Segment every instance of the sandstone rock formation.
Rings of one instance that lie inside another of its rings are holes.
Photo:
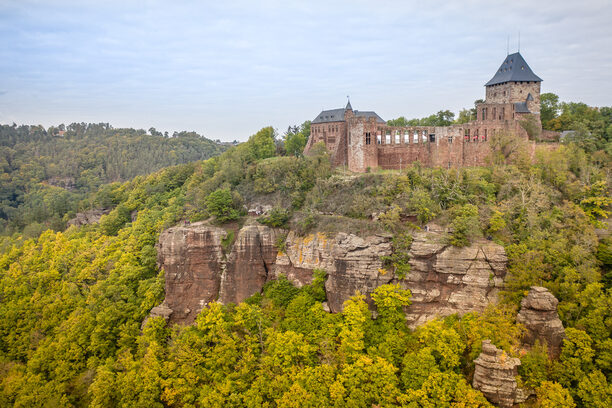
[[[375,287],[395,281],[412,291],[413,303],[406,311],[409,324],[414,327],[437,316],[483,310],[489,302],[494,302],[505,275],[506,256],[502,247],[489,241],[480,241],[469,247],[457,248],[443,244],[443,232],[416,232],[410,254],[411,272],[402,280],[383,268],[381,257],[392,253],[391,236],[377,235],[364,238],[349,233],[340,233],[330,236],[320,233],[300,237],[292,231],[287,235],[282,253],[276,247],[281,231],[254,223],[243,227],[237,234],[236,239],[226,255],[223,250],[221,241],[227,237],[227,232],[220,228],[196,223],[188,226],[178,226],[165,231],[160,236],[158,247],[158,264],[166,273],[166,299],[164,304],[172,311],[169,320],[173,323],[191,323],[205,304],[215,300],[237,303],[260,291],[266,281],[285,275],[298,286],[311,283],[315,268],[326,270],[328,276],[325,286],[327,294],[327,304],[331,312],[341,312],[345,301],[359,291],[369,297]]]
[[[501,407],[511,407],[516,403],[524,402],[524,392],[518,388],[515,377],[519,374],[517,368],[521,363],[519,359],[510,357],[500,350],[488,340],[484,340],[482,344],[482,353],[474,360],[475,366],[475,370],[473,380],[473,387],[481,391],[490,402]]]
[[[172,323],[192,323],[200,310],[208,303],[218,298],[222,273],[225,267],[225,261],[222,249],[222,240],[227,236],[227,232],[220,228],[205,225],[201,223],[195,223],[189,226],[179,226],[171,228],[162,232],[158,242],[158,264],[165,272],[165,291],[166,295],[164,305],[173,311],[168,319]]]
[[[103,215],[110,213],[110,209],[94,209],[92,210],[85,211],[76,214],[74,218],[68,221],[68,226],[74,225],[78,227],[80,226],[98,223]]]
[[[557,310],[558,300],[546,288],[534,286],[530,290],[528,294],[521,302],[521,309],[517,317],[517,322],[523,324],[527,330],[522,341],[528,346],[532,346],[537,339],[542,343],[547,344],[549,353],[554,359],[559,356],[565,333],[563,325],[558,315]]]
[[[269,272],[277,258],[276,240],[281,231],[261,225],[255,224],[245,226],[239,231],[235,242],[227,259],[226,266],[221,277],[221,285],[219,299],[222,303],[240,303],[253,294],[260,292],[269,277]]]
[[[362,238],[352,234],[338,233],[333,238],[320,233],[301,238],[292,232],[288,236],[286,242],[286,252],[279,255],[276,261],[275,275],[284,274],[299,286],[310,283],[312,276],[312,271],[316,268],[323,269],[329,274],[325,285],[329,307],[332,312],[342,312],[342,304],[358,290],[362,293],[368,295],[377,287],[393,280],[393,275],[383,269],[383,264],[379,257],[391,254],[391,243],[389,237],[377,236]]]
[[[158,244],[158,264],[165,272],[165,284],[166,297],[163,305],[170,310],[169,321],[173,323],[191,324],[201,309],[208,303],[218,300],[224,303],[239,303],[255,293],[260,292],[268,278],[268,272],[277,257],[275,242],[279,231],[260,225],[247,225],[240,230],[228,254],[224,254],[222,242],[229,234],[222,228],[196,223],[190,225],[173,227],[163,232],[160,236]]]
[[[503,284],[506,271],[507,258],[503,247],[490,241],[480,240],[468,247],[458,248],[444,244],[443,235],[433,232],[420,232],[413,235],[413,242],[409,253],[411,270],[402,284],[412,291],[412,303],[407,312],[407,319],[411,326],[417,326],[436,317],[457,313],[461,314],[471,311],[482,311],[489,303],[496,302],[498,293]]]

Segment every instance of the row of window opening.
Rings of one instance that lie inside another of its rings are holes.
[[[411,144],[426,143],[428,142],[435,143],[435,134],[429,134],[429,138],[426,131],[415,131],[411,132],[408,131],[404,132],[403,139],[403,143],[408,144],[413,143]],[[382,133],[378,132],[375,136],[376,144],[383,144],[383,139],[385,144],[402,144],[402,137],[401,132],[397,131],[392,135],[390,131],[385,134],[384,140]],[[365,144],[368,145],[372,144],[373,140],[371,132],[365,132]]]

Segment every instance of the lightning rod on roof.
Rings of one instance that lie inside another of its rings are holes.
[[[508,34],[507,41],[507,55],[509,55],[509,37],[510,37]]]
[[[520,52],[520,31],[519,29],[518,36],[518,52]]]

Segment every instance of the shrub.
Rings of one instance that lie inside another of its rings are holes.
[[[288,221],[290,217],[289,211],[278,207],[274,207],[267,216],[260,217],[256,220],[260,223],[268,226],[277,228],[280,227],[284,227]]]
[[[480,232],[478,213],[478,208],[471,204],[464,204],[466,205],[454,207],[451,211],[453,218],[451,225],[452,229],[452,234],[450,240],[451,245],[459,247],[468,246],[471,238],[479,234]]]
[[[231,191],[228,189],[218,189],[210,193],[206,198],[206,206],[209,213],[214,216],[221,223],[237,219],[239,217],[239,213],[234,206],[234,202]]]

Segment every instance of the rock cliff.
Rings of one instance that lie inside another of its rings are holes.
[[[269,272],[276,259],[278,251],[275,245],[280,231],[260,225],[249,225],[242,228],[239,232],[228,256],[225,268],[221,276],[219,299],[222,303],[240,303],[250,296],[262,290],[264,284],[269,278]]]
[[[333,313],[342,311],[343,303],[358,291],[368,296],[376,287],[389,282],[393,279],[392,274],[385,271],[380,257],[391,254],[390,237],[374,236],[363,238],[351,234],[341,233],[329,238],[323,233],[314,234],[301,238],[291,231],[286,240],[286,250],[276,259],[275,276],[283,274],[299,286],[310,283],[312,276],[312,271],[316,268],[323,269],[329,274],[325,286],[329,308]]]
[[[542,343],[547,344],[548,350],[551,357],[555,358],[559,356],[563,340],[565,337],[565,331],[557,311],[558,300],[546,288],[533,286],[530,290],[528,294],[521,302],[521,309],[517,317],[517,322],[523,324],[527,330],[523,338],[524,345],[531,346],[538,340]]]
[[[473,380],[473,387],[481,391],[488,400],[499,407],[511,407],[516,403],[525,402],[525,392],[518,387],[515,377],[518,375],[518,367],[521,363],[519,359],[510,357],[500,350],[488,340],[484,340],[482,344],[482,353],[474,360],[475,368]]]
[[[375,287],[395,281],[412,291],[413,303],[406,311],[408,321],[413,327],[437,316],[483,310],[491,302],[495,301],[505,273],[506,256],[502,247],[488,241],[480,241],[467,248],[456,248],[443,243],[443,234],[435,232],[420,232],[415,234],[410,253],[411,272],[401,280],[391,272],[384,269],[381,257],[392,253],[391,236],[377,235],[363,238],[347,233],[340,233],[330,236],[320,233],[301,237],[290,231],[280,252],[276,247],[277,241],[283,232],[257,224],[247,225],[238,232],[234,244],[224,254],[222,241],[227,238],[227,232],[220,228],[197,223],[189,226],[180,226],[168,229],[161,234],[158,246],[158,264],[166,272],[166,297],[163,306],[170,309],[169,322],[190,324],[205,304],[215,300],[237,303],[260,291],[266,281],[285,275],[298,286],[311,283],[315,268],[326,270],[328,277],[325,285],[330,312],[341,312],[344,302],[358,291],[366,295],[367,299]]]
[[[222,229],[205,225],[201,223],[196,223],[189,226],[179,226],[171,228],[162,232],[158,242],[158,263],[165,272],[165,299],[163,305],[171,310],[169,314],[169,321],[173,323],[192,323],[200,310],[208,303],[218,298],[222,274],[225,268],[225,260],[222,248],[222,240],[227,237],[227,232]]]
[[[417,326],[440,315],[444,316],[456,313],[462,314],[471,311],[482,311],[489,303],[496,302],[498,293],[503,284],[506,271],[507,258],[503,247],[490,241],[480,240],[467,247],[459,248],[443,244],[443,234],[431,232],[414,233],[413,242],[409,253],[411,270],[402,284],[412,291],[412,304],[407,312],[407,319],[412,326]]]

